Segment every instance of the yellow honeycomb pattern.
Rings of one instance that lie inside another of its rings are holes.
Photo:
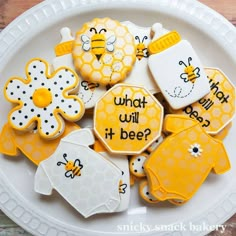
[[[204,129],[210,134],[216,134],[221,131],[224,127],[232,121],[235,113],[235,87],[226,76],[223,72],[218,69],[212,68],[205,68],[205,71],[208,77],[211,89],[211,92],[203,98],[191,105],[183,109],[179,110],[171,110],[171,113],[188,115],[191,118],[198,120],[201,124]]]
[[[172,134],[164,140],[161,144],[150,156],[145,162],[144,169],[147,175],[151,192],[158,200],[162,201],[172,199],[178,199],[182,201],[186,201],[190,199],[202,184],[212,169],[213,169],[216,174],[222,174],[230,169],[230,163],[225,149],[221,141],[213,138],[205,132],[198,122],[183,115],[167,115],[165,119],[164,126],[165,131],[171,132]]]
[[[97,103],[95,107],[94,120],[94,124],[95,132],[99,138],[110,151],[114,153],[131,154],[139,154],[144,150],[161,135],[163,116],[163,107],[155,98],[155,97],[144,88],[140,86],[129,85],[125,84],[118,84],[110,89]],[[131,122],[120,122],[125,120],[125,116],[127,120]],[[124,105],[116,105],[122,103]]]
[[[8,123],[5,124],[2,130],[0,137],[0,153],[11,156],[17,156],[20,154],[19,150],[30,160],[37,165],[42,161],[46,159],[54,153],[59,144],[60,140],[71,132],[80,129],[80,127],[74,123],[66,122],[65,125],[65,130],[63,134],[59,137],[55,139],[49,141],[41,138],[38,132],[21,132],[17,131],[11,127]]]
[[[73,48],[73,57],[75,66],[84,78],[92,82],[106,85],[108,84],[113,85],[120,81],[124,80],[127,74],[131,69],[136,60],[136,54],[134,38],[129,32],[126,26],[124,26],[117,21],[115,21],[109,18],[96,18],[93,20],[83,25],[82,29],[78,33],[77,31],[75,42]],[[94,49],[95,47],[99,47],[99,49]],[[115,41],[113,40],[115,35]]]

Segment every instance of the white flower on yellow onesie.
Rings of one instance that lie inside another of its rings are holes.
[[[34,128],[36,124],[40,135],[45,138],[55,138],[63,133],[64,129],[64,122],[62,118],[71,121],[77,121],[84,115],[84,105],[80,98],[74,95],[68,94],[76,90],[79,84],[79,78],[73,71],[66,67],[62,67],[57,70],[51,75],[49,75],[49,67],[46,61],[39,59],[33,59],[26,65],[26,79],[24,79],[17,77],[9,79],[4,88],[4,93],[7,100],[18,105],[12,109],[9,115],[8,119],[11,126],[16,129],[25,131]]]

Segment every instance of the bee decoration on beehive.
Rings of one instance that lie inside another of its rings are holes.
[[[138,40],[138,43],[136,47],[136,57],[137,57],[139,61],[143,58],[148,58],[148,50],[145,44],[144,45],[144,41],[148,39],[148,37],[146,36],[143,37],[142,41],[141,41],[139,36],[137,36],[139,35],[135,36],[135,40]]]
[[[66,172],[65,173],[65,177],[68,178],[74,179],[75,176],[81,176],[81,170],[83,167],[83,166],[80,161],[79,159],[75,159],[74,161],[69,160],[69,162],[66,157],[67,157],[67,154],[65,153],[64,152],[63,157],[65,161],[65,163],[63,162],[57,162],[57,166],[59,166],[64,165],[65,167]]]
[[[113,52],[114,50],[114,44],[116,40],[116,39],[115,35],[112,35],[106,39],[105,33],[108,31],[104,28],[103,28],[98,32],[96,28],[95,27],[91,27],[93,28],[90,28],[90,32],[93,32],[94,30],[94,35],[90,38],[86,35],[82,35],[81,38],[81,40],[83,43],[82,47],[84,51],[88,51],[91,50],[95,55],[98,61],[99,61],[101,57],[105,52],[106,49],[109,52]]]
[[[180,78],[184,80],[185,83],[189,82],[194,83],[196,82],[196,79],[200,77],[200,68],[198,67],[193,67],[195,66],[191,65],[192,57],[189,57],[188,60],[188,65],[182,61],[179,62],[179,65],[183,65],[185,66],[184,73],[183,72],[180,76]]]

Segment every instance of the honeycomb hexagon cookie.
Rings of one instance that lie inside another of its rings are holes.
[[[204,68],[207,75],[210,86],[210,93],[196,102],[182,109],[178,110],[171,110],[171,113],[177,114],[181,114],[186,115],[200,122],[203,128],[210,134],[216,135],[218,133],[231,122],[235,114],[235,87],[225,74],[220,69],[214,68]]]
[[[95,132],[98,137],[110,152],[116,153],[133,155],[142,153],[145,149],[151,145],[156,139],[160,137],[161,133],[163,117],[163,107],[153,95],[147,90],[141,86],[122,84],[117,84],[110,89],[97,103],[95,107],[94,118],[94,126]]]
[[[120,81],[124,80],[127,74],[131,69],[136,59],[134,38],[129,32],[127,28],[119,22],[108,18],[95,18],[95,19],[84,24],[82,28],[77,32],[73,49],[73,55],[75,67],[85,79],[95,83],[99,83],[105,85],[110,84],[112,85]]]

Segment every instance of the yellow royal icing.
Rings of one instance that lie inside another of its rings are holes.
[[[108,150],[114,153],[127,154],[139,154],[155,141],[161,134],[163,115],[163,108],[161,105],[150,92],[145,89],[144,87],[124,84],[118,84],[111,88],[97,103],[95,107],[94,120],[94,126],[95,132],[99,139],[101,140]]]
[[[4,88],[4,95],[7,100],[17,105],[10,112],[8,118],[9,124],[15,129],[21,131],[28,131],[37,126],[38,132],[41,137],[49,139],[53,139],[63,134],[64,128],[64,119],[70,121],[77,121],[84,115],[84,105],[80,98],[75,95],[71,95],[71,93],[76,92],[79,85],[79,78],[75,72],[68,68],[62,67],[58,69],[50,75],[49,72],[49,66],[47,62],[38,58],[36,58],[29,61],[26,66],[26,80],[18,77],[12,78],[8,80]]]
[[[66,122],[64,132],[62,136],[58,138],[49,141],[44,139],[40,137],[39,133],[37,131],[27,132],[20,132],[14,129],[7,123],[4,125],[0,135],[0,153],[11,156],[18,156],[21,152],[30,160],[37,165],[42,161],[46,159],[53,154],[59,144],[60,140],[72,131],[80,129],[80,127],[74,123]]]
[[[206,73],[209,81],[210,87],[210,93],[196,102],[182,109],[176,110],[170,109],[170,112],[174,114],[185,115],[200,122],[203,128],[210,134],[214,135],[221,131],[227,124],[231,122],[235,114],[235,98],[236,100],[235,91],[235,87],[224,73],[220,69],[212,68],[205,68]]]
[[[149,189],[148,182],[146,179],[144,180],[142,180],[139,185],[139,193],[142,199],[147,202],[152,204],[161,202],[155,198],[151,193]]]
[[[89,82],[99,83],[105,85],[110,84],[114,84],[125,79],[127,73],[131,70],[136,58],[135,54],[136,50],[133,36],[129,32],[127,28],[119,22],[108,18],[103,18],[101,19],[97,18],[87,23],[77,32],[73,50],[73,55],[75,67],[80,72],[84,79],[91,81]]]
[[[35,105],[36,106],[42,108],[47,107],[52,101],[52,94],[48,89],[44,88],[38,88],[40,89],[36,89],[33,95],[33,102]]]
[[[151,192],[157,199],[162,201],[172,199],[177,199],[185,201],[190,199],[202,184],[212,169],[217,174],[222,174],[230,169],[230,163],[225,149],[223,143],[219,140],[213,138],[205,132],[198,122],[182,115],[167,115],[164,124],[164,130],[173,133],[167,137],[145,162],[144,169],[147,175]]]

